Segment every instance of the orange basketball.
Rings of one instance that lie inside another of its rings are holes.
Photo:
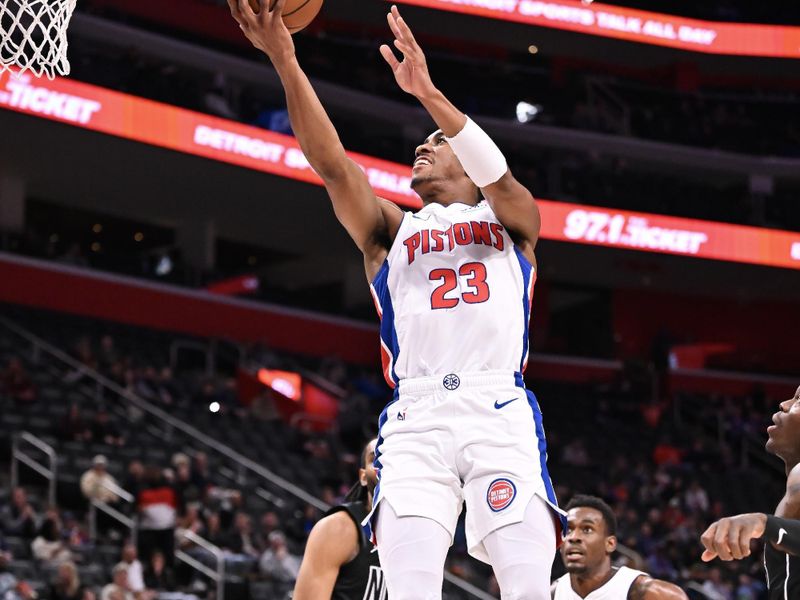
[[[316,16],[319,12],[323,4],[323,0],[286,0],[282,16],[284,22],[291,33],[296,33],[308,25]],[[259,0],[249,0],[250,5],[254,12],[258,12],[260,8],[259,4]],[[274,5],[276,0],[272,0],[270,6]]]

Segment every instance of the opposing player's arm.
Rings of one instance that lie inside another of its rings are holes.
[[[404,91],[415,96],[423,105],[442,131],[473,182],[480,187],[498,219],[512,234],[516,242],[532,252],[538,239],[541,221],[537,205],[530,191],[513,177],[501,152],[486,134],[462,112],[456,108],[432,82],[424,54],[409,27],[393,5],[387,19],[395,37],[394,46],[403,54],[403,61],[398,61],[390,47],[386,45],[381,46],[380,52],[392,69],[398,84]]]
[[[330,599],[341,566],[354,558],[359,550],[357,533],[353,522],[345,511],[340,511],[322,519],[313,528],[309,536],[293,594],[293,600],[313,600]]]
[[[261,9],[256,15],[247,0],[228,0],[231,13],[250,42],[270,58],[283,84],[292,128],[308,161],[323,180],[332,201],[335,214],[359,248],[367,255],[385,245],[383,239],[393,239],[402,218],[402,211],[393,203],[377,199],[362,169],[348,157],[336,131],[307,77],[297,61],[293,40],[280,15],[286,0],[278,0],[270,11],[267,0],[259,0]]]
[[[674,584],[642,575],[635,580],[630,589],[628,595],[628,600],[688,600],[688,596],[681,588]]]

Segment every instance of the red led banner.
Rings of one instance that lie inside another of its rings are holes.
[[[323,183],[309,166],[295,138],[246,125],[66,79],[40,80],[25,76],[19,78],[0,74],[0,107],[186,153],[319,185]],[[800,269],[800,233],[608,209],[539,199],[543,223],[541,235],[544,239],[796,269]],[[355,153],[348,153],[364,170],[377,194],[408,208],[420,208],[421,201],[410,188],[410,167]]]
[[[545,27],[565,30],[635,42],[713,54],[795,58],[800,58],[800,27],[706,21],[597,3],[585,5],[577,0],[398,0],[407,4]]]

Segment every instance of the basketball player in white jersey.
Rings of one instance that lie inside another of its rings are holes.
[[[676,585],[652,578],[644,572],[624,567],[612,568],[611,557],[617,547],[616,528],[616,518],[611,507],[601,499],[593,496],[579,495],[573,498],[567,506],[568,514],[568,531],[560,552],[568,573],[553,583],[551,590],[553,600],[687,600],[686,594]]]
[[[310,164],[324,181],[336,215],[364,256],[365,269],[381,320],[380,334],[385,376],[396,395],[381,415],[375,464],[379,474],[372,514],[364,521],[376,541],[391,600],[428,600],[441,598],[444,561],[464,502],[467,506],[467,538],[470,554],[492,565],[504,599],[549,600],[550,568],[563,525],[546,464],[546,446],[541,413],[535,396],[525,389],[522,376],[528,356],[528,327],[536,268],[534,252],[540,229],[540,216],[532,194],[513,177],[500,150],[479,126],[452,105],[431,81],[424,54],[394,5],[387,17],[401,61],[387,44],[379,48],[402,90],[418,98],[439,127],[416,150],[411,183],[425,206],[413,215],[376,196],[362,170],[347,157],[336,132],[296,58],[292,39],[279,16],[285,0],[278,0],[270,12],[264,0],[258,13],[252,11],[247,0],[228,0],[233,15],[249,40],[270,58],[284,86],[292,128]]]

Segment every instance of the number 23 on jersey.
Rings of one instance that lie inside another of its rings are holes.
[[[458,270],[443,268],[433,269],[429,274],[429,280],[442,282],[431,292],[431,309],[450,309],[455,307],[462,301],[468,304],[475,304],[487,301],[491,294],[486,280],[487,276],[485,264],[478,262],[469,262],[460,266]],[[448,295],[458,288],[463,289],[459,285],[459,276],[464,278],[464,289],[460,295]]]

